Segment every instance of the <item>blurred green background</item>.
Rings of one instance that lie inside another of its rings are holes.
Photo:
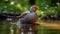
[[[48,16],[46,15],[52,15],[50,16],[54,18],[55,21],[57,17],[60,16],[60,0],[0,0],[0,12],[11,12],[12,11],[16,13],[22,13],[28,10],[29,10],[30,6],[34,5],[38,5],[40,9],[39,11],[38,9],[36,13],[40,16],[41,21],[42,20],[46,17]],[[39,34],[60,34],[60,30],[56,30],[52,29],[42,26],[37,26],[39,30],[38,33]],[[10,28],[11,24],[9,22],[3,21],[4,22],[0,22],[0,34],[10,34]],[[16,32],[17,26],[14,24],[12,25],[14,30],[14,34],[16,34]]]
[[[50,15],[54,18],[57,18],[58,14],[60,17],[60,0],[0,0],[0,12],[10,12],[21,13],[26,11],[29,10],[30,6],[34,5],[38,5],[40,9],[40,11],[39,9],[36,13],[40,16],[41,16],[41,20],[42,19],[48,15]]]

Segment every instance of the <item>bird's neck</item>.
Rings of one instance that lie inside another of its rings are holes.
[[[34,12],[36,11],[30,10],[30,12]]]

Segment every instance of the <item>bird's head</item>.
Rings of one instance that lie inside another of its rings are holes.
[[[31,6],[30,10],[35,11],[39,10],[39,7],[35,5],[34,5],[32,6]]]

